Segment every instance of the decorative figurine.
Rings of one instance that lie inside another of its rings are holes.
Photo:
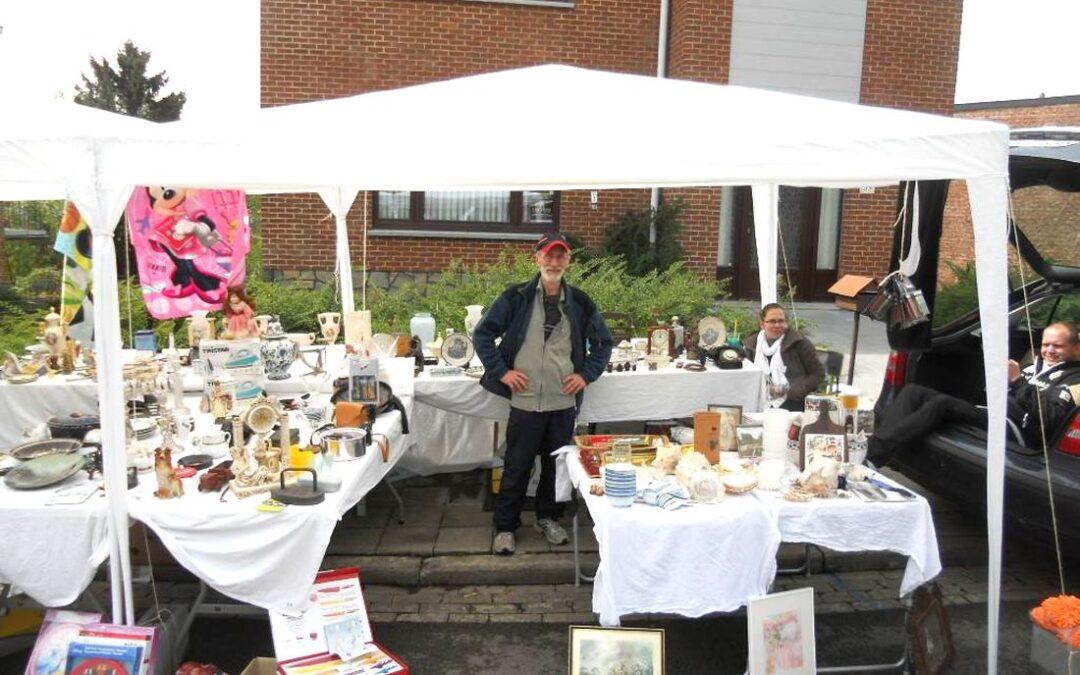
[[[204,339],[215,339],[214,323],[208,320],[208,312],[204,310],[194,310],[188,320],[188,335],[189,345],[194,348],[198,346],[199,342]]]
[[[255,318],[255,304],[243,287],[233,286],[228,289],[226,301],[222,307],[227,323],[224,339],[241,339],[256,338],[260,336],[260,328]]]
[[[210,390],[208,411],[212,414],[215,419],[222,419],[226,417],[231,410],[233,403],[233,395],[226,391],[222,383],[219,379],[215,378],[210,380]]]
[[[155,450],[154,468],[158,486],[155,496],[164,499],[183,497],[183,486],[172,465],[171,449],[167,444]]]
[[[341,314],[336,312],[325,312],[317,314],[317,316],[324,342],[329,345],[334,344],[341,330]]]
[[[49,367],[54,370],[60,370],[63,355],[66,350],[66,331],[60,315],[55,312],[55,308],[50,308],[50,313],[46,315],[42,327],[42,334],[49,353]]]

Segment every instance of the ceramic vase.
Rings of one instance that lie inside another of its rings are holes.
[[[194,346],[198,344],[202,339],[212,339],[212,329],[210,320],[208,318],[208,312],[204,310],[195,310],[191,312],[189,330],[189,343]]]
[[[274,318],[270,315],[259,315],[254,317],[258,331],[258,336],[263,339],[267,334],[270,321]]]
[[[436,332],[436,322],[429,312],[416,312],[410,320],[410,327],[411,335],[418,336],[421,340],[421,344],[424,345],[434,341]]]
[[[467,313],[464,322],[466,333],[471,337],[476,326],[481,320],[484,307],[483,305],[470,305],[465,308]]]
[[[267,378],[271,380],[283,380],[289,377],[288,371],[296,356],[296,343],[285,334],[279,322],[275,320],[270,322],[267,335],[260,348]]]
[[[322,335],[326,344],[334,344],[340,332],[341,326],[341,314],[333,312],[318,313],[318,319]]]

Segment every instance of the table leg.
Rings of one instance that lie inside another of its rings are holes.
[[[405,513],[403,500],[391,481],[387,480],[384,482],[396,501],[398,506],[398,520],[399,524],[404,524],[405,520]]]
[[[791,575],[802,574],[805,576],[810,576],[809,560],[811,549],[816,549],[817,547],[812,544],[804,544],[804,556],[802,564],[796,567],[788,568],[779,568],[777,571],[777,576],[784,575]]]
[[[580,559],[580,554],[578,532],[578,516],[576,510],[572,519],[573,547],[575,578],[575,586],[580,586],[581,581],[593,582],[596,577],[583,574]]]

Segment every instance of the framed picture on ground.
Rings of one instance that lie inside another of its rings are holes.
[[[742,423],[742,405],[707,404],[707,411],[720,413],[719,434],[719,450],[723,452],[734,452],[738,450],[738,442],[737,429]]]
[[[570,626],[569,675],[590,675],[594,673],[632,673],[644,675],[664,675],[664,630],[657,629],[603,628],[594,626]]]
[[[935,583],[928,586],[921,586],[914,592],[912,605],[907,614],[907,628],[909,633],[912,657],[917,672],[935,675],[949,671],[955,658],[955,652],[948,615],[942,600],[940,587]]]
[[[748,643],[748,675],[813,675],[816,671],[813,588],[805,588],[754,598],[749,601],[747,609]]]

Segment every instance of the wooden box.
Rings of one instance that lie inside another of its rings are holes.
[[[694,440],[695,450],[705,455],[711,464],[719,463],[721,414],[717,411],[699,411],[694,413]]]

